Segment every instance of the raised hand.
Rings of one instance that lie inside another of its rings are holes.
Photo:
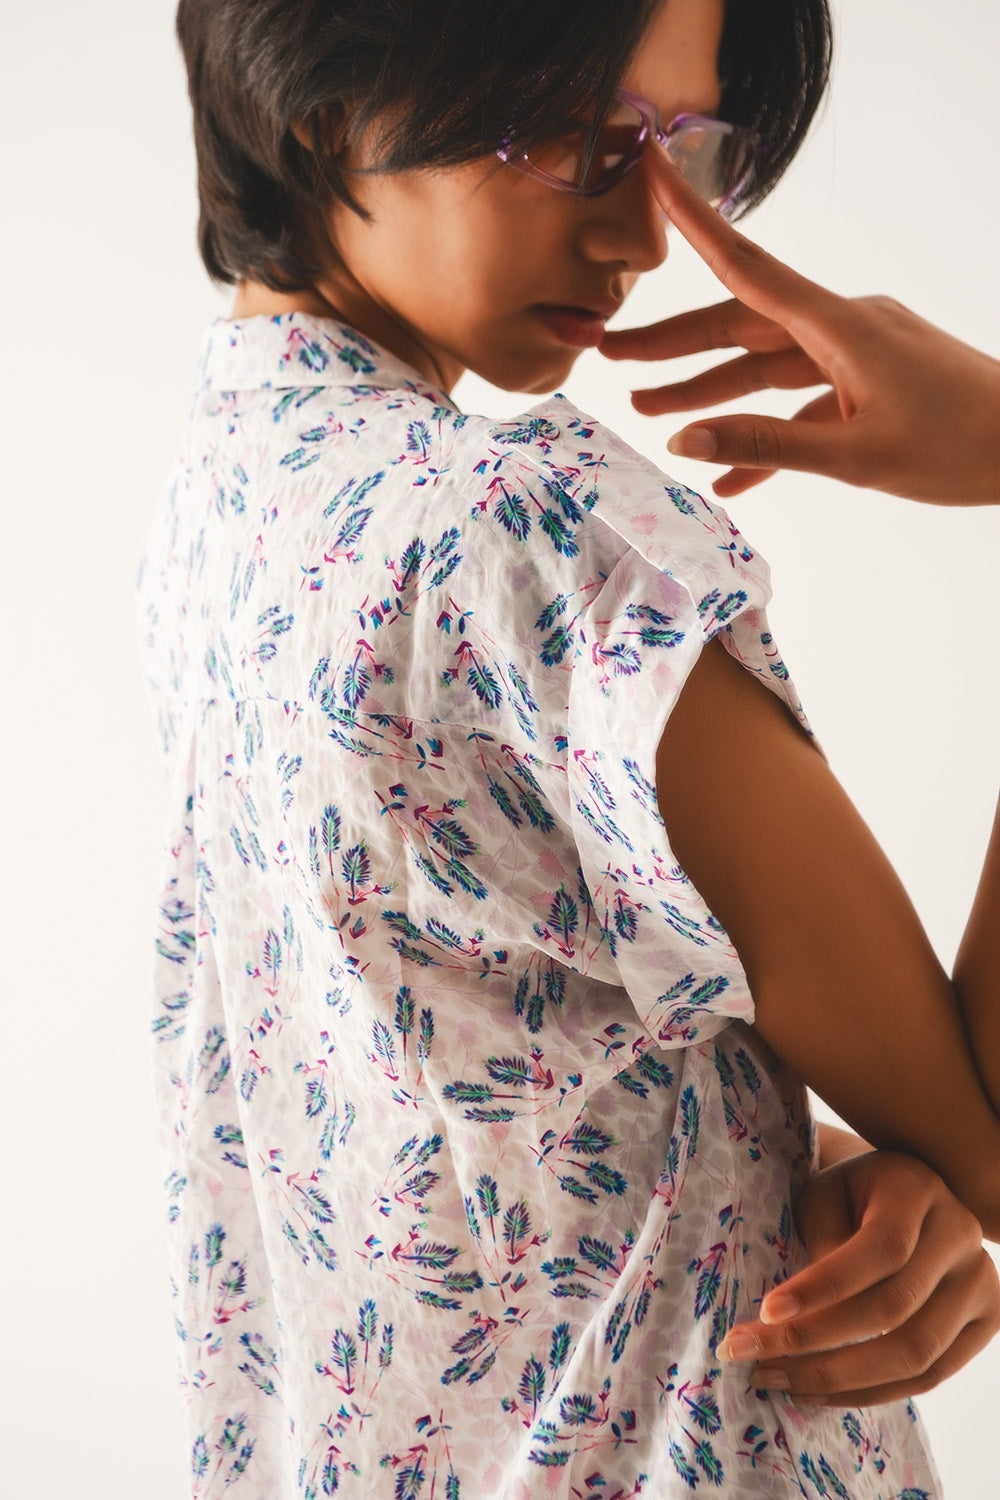
[[[815,1174],[799,1198],[795,1217],[811,1260],[811,1265],[763,1300],[762,1320],[734,1328],[718,1351],[723,1360],[748,1363],[747,1384],[788,1392],[799,1404],[874,1405],[926,1392],[959,1369],[988,1343],[1000,1326],[1000,1284],[992,1261],[983,1247],[980,1226],[932,1170],[913,1158],[891,1152],[873,1152],[848,1159]]]
[[[649,148],[655,193],[666,215],[733,296],[731,300],[640,328],[607,332],[599,348],[610,359],[661,360],[716,349],[741,348],[747,352],[686,381],[635,391],[632,404],[647,416],[699,409],[768,388],[791,389],[826,386],[790,420],[757,415],[714,417],[686,428],[667,444],[670,452],[732,466],[712,486],[721,498],[738,494],[783,468],[813,472],[915,500],[943,504],[1000,504],[1000,362],[957,340],[887,297],[843,298],[801,276],[748,240],[698,197],[659,146]]]

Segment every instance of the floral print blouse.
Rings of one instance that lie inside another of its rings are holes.
[[[768,569],[719,508],[681,487],[559,394],[506,422],[464,413],[410,367],[339,322],[296,314],[212,325],[182,451],[151,527],[138,593],[146,660],[165,756],[170,811],[156,937],[154,1026],[172,1277],[192,1497],[246,1500],[571,1500],[717,1496],[937,1500],[940,1491],[911,1405],[844,1411],[801,1407],[747,1386],[748,1367],[722,1366],[713,1352],[728,1328],[805,1261],[790,1205],[812,1164],[812,1128],[803,1088],[753,1032],[753,1001],[734,948],[672,855],[655,802],[655,752],[665,721],[704,642],[713,636],[802,719],[800,706],[767,627]]]

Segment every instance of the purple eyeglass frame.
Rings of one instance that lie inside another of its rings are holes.
[[[637,164],[648,141],[654,137],[672,156],[671,145],[693,125],[708,127],[720,135],[732,135],[743,140],[750,147],[751,155],[747,170],[723,201],[717,205],[717,211],[726,216],[733,211],[757,158],[762,154],[760,137],[755,131],[710,117],[696,114],[681,114],[674,117],[664,130],[657,107],[649,101],[625,89],[618,89],[614,98],[635,107],[643,122],[630,149],[624,153],[621,161],[598,185],[591,187],[578,187],[536,166],[524,155],[517,155],[512,136],[506,139],[496,153],[500,160],[558,190],[584,197],[596,197],[607,193]]]

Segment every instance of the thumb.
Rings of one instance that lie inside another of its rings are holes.
[[[824,421],[783,420],[765,416],[732,416],[693,424],[671,437],[666,446],[671,454],[742,468],[773,470],[788,469],[841,478],[849,439],[844,424],[834,424]]]

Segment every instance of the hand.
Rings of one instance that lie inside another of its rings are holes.
[[[808,402],[791,421],[748,415],[716,418],[687,427],[667,444],[670,452],[733,466],[713,485],[718,496],[732,497],[785,468],[812,472],[916,500],[942,504],[1000,503],[1000,363],[954,338],[886,297],[845,299],[804,278],[738,233],[692,190],[661,148],[649,150],[655,192],[661,208],[735,299],[641,328],[607,332],[599,348],[609,359],[665,359],[714,349],[743,348],[747,353],[685,381],[633,392],[633,406],[648,415],[702,408],[767,388],[798,389],[823,385],[831,388]]]
[[[795,1402],[843,1407],[878,1404],[924,1393],[955,1372],[984,1347],[1000,1327],[1000,1284],[994,1264],[983,1247],[980,1225],[931,1169],[913,1158],[892,1152],[869,1152],[816,1172],[798,1199],[795,1217],[812,1264],[764,1298],[760,1321],[733,1329],[719,1349],[720,1358],[755,1364],[748,1383],[788,1391]]]

